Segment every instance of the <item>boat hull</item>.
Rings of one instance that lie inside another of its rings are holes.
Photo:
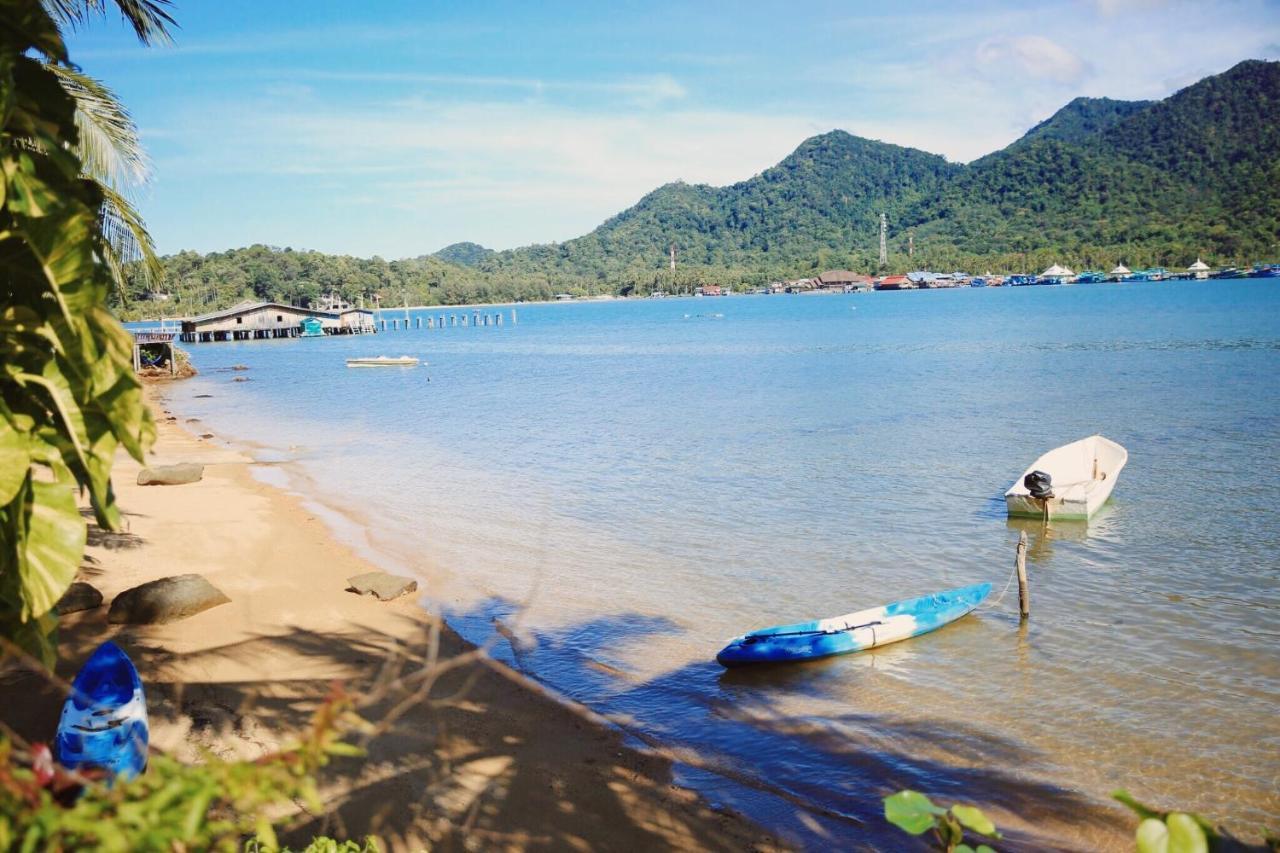
[[[410,367],[417,366],[420,362],[419,358],[407,357],[394,358],[381,357],[377,358],[368,358],[346,359],[346,366],[350,368],[393,367]]]
[[[822,620],[770,627],[734,638],[717,656],[717,662],[726,667],[810,660],[861,651],[889,644],[935,630],[969,613],[985,599],[992,589],[989,582],[950,590]]]
[[[1127,460],[1127,452],[1123,446],[1099,435],[1095,435],[1052,450],[1038,458],[1004,494],[1009,517],[1025,517],[1044,518],[1047,507],[1049,519],[1087,520],[1099,510],[1110,497]],[[1025,477],[1033,471],[1042,471],[1051,475],[1054,497],[1046,499],[1033,498],[1024,484]]]
[[[64,703],[55,738],[55,756],[59,764],[70,769],[101,769],[113,776],[129,778],[141,773],[147,765],[149,730],[145,698],[140,678],[129,657],[114,643],[108,642],[100,645],[75,677],[70,694]]]

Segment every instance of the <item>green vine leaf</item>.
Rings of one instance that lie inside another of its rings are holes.
[[[884,803],[885,818],[892,824],[913,835],[919,835],[935,827],[937,817],[946,814],[946,810],[936,806],[924,795],[916,791],[904,790],[885,798]]]

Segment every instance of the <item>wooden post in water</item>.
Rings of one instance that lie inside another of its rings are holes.
[[[1020,617],[1023,621],[1029,617],[1029,596],[1026,566],[1027,534],[1021,530],[1016,551],[1016,571],[1018,580]]]

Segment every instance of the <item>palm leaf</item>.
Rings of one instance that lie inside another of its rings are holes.
[[[162,279],[164,271],[152,238],[140,214],[125,196],[108,186],[102,185],[103,202],[100,212],[100,222],[104,239],[103,256],[111,270],[120,298],[127,303],[127,294],[124,270],[125,264],[135,264],[134,268],[149,288]]]
[[[60,65],[46,64],[46,68],[54,73],[62,87],[75,100],[75,119],[79,137],[78,150],[85,173],[99,182],[118,189],[139,187],[147,183],[150,176],[150,165],[140,141],[136,125],[128,111],[103,83],[76,70]]]
[[[177,23],[167,11],[172,5],[171,0],[112,0],[115,6],[143,44],[167,44],[173,42],[168,27],[176,27]],[[92,17],[105,16],[108,4],[105,0],[43,0],[46,10],[60,25],[76,28]]]
[[[100,210],[101,230],[105,241],[102,252],[121,299],[127,302],[125,266],[136,262],[143,282],[150,286],[162,277],[162,268],[152,239],[141,216],[125,193],[145,185],[150,177],[150,165],[132,118],[110,89],[99,81],[70,68],[48,64],[47,68],[57,77],[62,87],[76,102],[75,119],[79,136],[77,148],[85,175],[99,185],[104,200]]]

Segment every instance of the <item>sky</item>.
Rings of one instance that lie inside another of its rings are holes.
[[[1280,59],[1280,0],[1028,0],[1018,3],[824,2],[516,2],[176,0],[174,45],[144,48],[115,16],[92,22],[68,38],[72,61],[114,89],[132,112],[151,160],[152,176],[135,196],[161,252],[224,250],[256,243],[388,259],[420,256],[461,240],[498,249],[572,239],[671,180],[722,185],[744,180],[775,164],[809,136],[837,129],[966,161],[999,149],[1078,95],[1155,100],[1248,58]]]

